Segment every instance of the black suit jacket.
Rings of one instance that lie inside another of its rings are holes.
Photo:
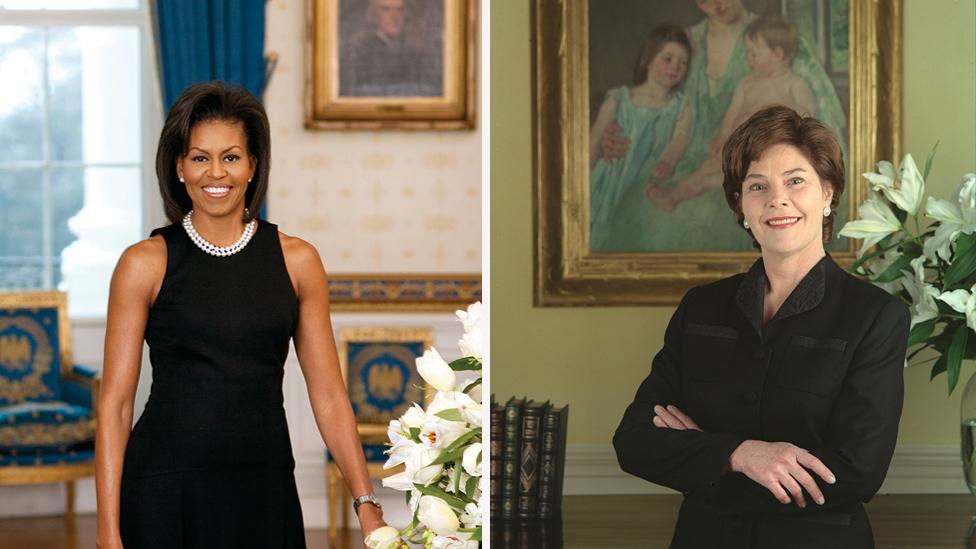
[[[766,280],[761,258],[748,272],[688,291],[668,325],[662,347],[615,433],[614,444],[621,467],[626,472],[686,494],[672,540],[671,548],[873,548],[871,528],[861,502],[868,502],[882,484],[894,449],[903,399],[903,372],[910,318],[906,305],[882,290],[843,271],[827,255],[808,273],[765,327],[761,318]],[[815,505],[807,494],[807,508],[779,503],[767,489],[740,473],[721,474],[733,451],[746,439],[789,442],[810,451],[837,476],[832,486],[811,472],[827,500],[824,506]],[[656,428],[651,421],[656,404],[674,404],[693,418],[705,432]]]

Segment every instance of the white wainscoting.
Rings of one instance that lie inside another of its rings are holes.
[[[327,512],[325,472],[325,448],[313,417],[305,384],[293,349],[286,361],[284,383],[285,406],[296,464],[295,474],[307,528],[324,528],[327,524]],[[359,326],[394,327],[433,327],[435,345],[447,361],[460,357],[457,342],[463,332],[462,326],[451,313],[335,313],[333,317],[333,326],[337,339],[340,328]],[[59,485],[0,487],[0,517],[32,516],[62,514],[64,510],[64,485]],[[73,350],[75,361],[100,368],[102,364],[104,321],[82,320],[73,322]],[[385,516],[390,523],[399,527],[405,526],[410,518],[403,504],[404,498],[400,492],[383,488],[376,483],[376,493],[386,509]],[[78,482],[76,496],[76,508],[79,513],[95,513],[94,479],[86,479]],[[136,398],[136,418],[140,415],[149,394],[151,371],[148,361],[148,349],[144,348],[143,361]],[[352,526],[357,526],[354,517],[350,514]]]
[[[896,448],[886,479],[878,493],[910,494],[915,493],[938,494],[968,493],[962,474],[961,460],[958,445],[920,445],[904,444]],[[567,454],[563,494],[572,495],[623,494],[668,494],[676,491],[643,481],[624,472],[619,468],[613,448],[609,445],[595,444],[572,444],[567,447]]]

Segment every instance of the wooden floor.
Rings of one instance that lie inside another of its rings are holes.
[[[73,521],[68,521],[61,517],[28,518],[18,519],[0,519],[0,549],[94,549],[97,526],[95,515],[80,515]],[[307,549],[363,549],[362,538],[358,530],[340,532],[335,541],[329,542],[326,530],[307,529],[306,536]]]
[[[520,539],[517,525],[514,532],[499,531],[498,525],[492,527],[492,547],[498,549],[530,547],[534,549],[561,547],[568,549],[601,549],[611,547],[618,549],[667,549],[682,496],[654,496],[568,496],[564,498],[561,529],[556,525],[536,525],[535,531]],[[875,497],[866,507],[872,523],[877,549],[976,549],[976,535],[967,540],[969,525],[976,511],[976,497],[968,495],[891,495]]]
[[[518,540],[518,532],[508,532],[520,543],[504,544],[496,525],[492,532],[492,547],[499,549],[510,547],[541,549],[560,546],[569,549],[644,549],[667,548],[681,496],[566,496],[561,525],[536,526],[528,539]],[[967,537],[970,522],[976,511],[976,498],[968,495],[891,495],[876,497],[867,507],[873,526],[877,549],[976,549],[976,536]],[[96,527],[95,516],[82,514],[72,522],[61,518],[0,519],[0,549],[93,549]],[[357,530],[343,534],[333,543],[329,544],[325,530],[306,530],[307,549],[359,549],[363,546]]]

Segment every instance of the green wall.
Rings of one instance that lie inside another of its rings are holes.
[[[640,381],[646,376],[673,307],[590,308],[532,308],[532,248],[531,97],[529,30],[529,1],[498,1],[491,3],[491,142],[491,258],[491,391],[499,398],[517,394],[571,404],[569,443],[609,443],[611,434]],[[940,140],[939,151],[930,178],[929,193],[944,198],[954,189],[962,174],[976,169],[976,4],[971,0],[904,0],[904,148],[921,162],[934,142]],[[952,399],[947,399],[944,375],[929,383],[927,365],[906,370],[906,400],[899,438],[900,444],[950,444],[958,442],[958,388]],[[968,364],[963,371],[962,383],[974,369]]]

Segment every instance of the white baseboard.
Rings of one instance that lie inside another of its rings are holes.
[[[941,494],[968,493],[963,474],[958,445],[930,445],[904,444],[896,448],[886,479],[879,492],[883,494]],[[675,494],[673,490],[638,479],[624,472],[619,468],[613,448],[609,445],[597,444],[569,444],[567,450],[564,489],[565,495],[638,494]]]

